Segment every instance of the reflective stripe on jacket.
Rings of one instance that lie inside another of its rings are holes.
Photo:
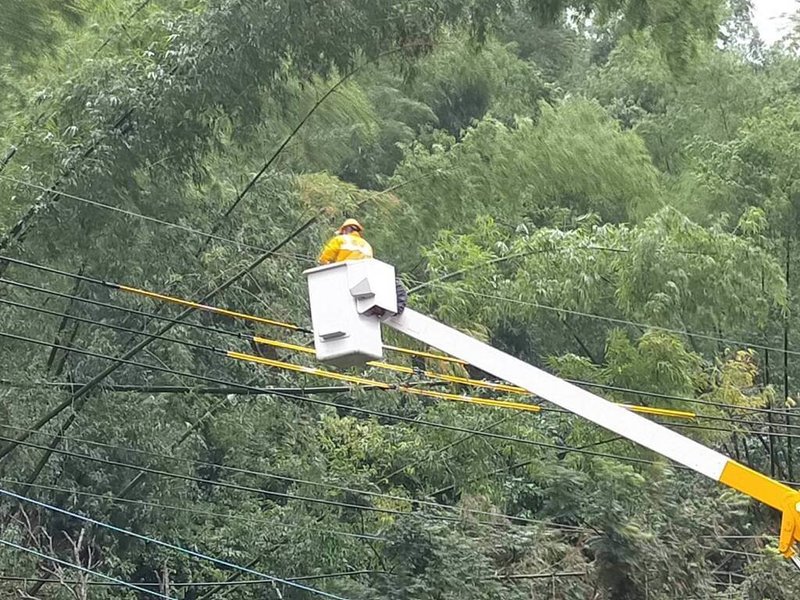
[[[349,260],[356,260],[373,258],[373,250],[369,243],[356,233],[350,233],[337,235],[328,241],[318,259],[321,264],[327,264]]]

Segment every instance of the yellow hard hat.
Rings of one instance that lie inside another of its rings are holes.
[[[337,231],[337,233],[341,233],[346,227],[351,226],[357,229],[358,231],[363,232],[364,228],[357,220],[352,218],[347,218],[342,224]]]

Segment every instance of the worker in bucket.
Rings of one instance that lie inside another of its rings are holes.
[[[336,235],[327,241],[317,261],[322,265],[352,260],[373,259],[373,251],[371,245],[361,236],[365,228],[355,219],[348,217],[336,231]],[[398,314],[402,314],[407,302],[407,293],[399,278],[396,278],[396,283]]]
[[[350,260],[356,260],[373,258],[373,251],[371,245],[362,237],[363,227],[357,220],[349,218],[335,231],[336,235],[327,242],[320,255],[318,260],[320,264],[328,264]]]

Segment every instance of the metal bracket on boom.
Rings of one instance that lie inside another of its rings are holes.
[[[796,566],[800,569],[800,557],[797,552],[796,545],[800,543],[800,493],[793,493],[787,500],[782,513],[782,518],[779,545],[779,550],[786,558],[790,558]]]

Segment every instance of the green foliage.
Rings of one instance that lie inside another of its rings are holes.
[[[79,0],[32,0],[23,4],[14,3],[4,6],[4,10],[0,18],[0,54],[4,59],[16,62],[24,60],[30,56],[46,52],[57,39],[60,27],[65,23],[76,25],[82,22],[84,8]]]
[[[769,232],[794,239],[800,204],[800,190],[793,157],[800,148],[800,108],[795,101],[788,101],[779,105],[765,108],[746,122],[739,136],[725,144],[706,146],[705,160],[701,161],[700,172],[701,180],[714,207],[731,215],[737,219],[751,212],[752,208],[760,209],[767,219]]]
[[[536,121],[521,119],[512,127],[490,118],[484,119],[459,142],[447,137],[427,148],[418,145],[410,148],[404,162],[397,170],[398,181],[413,181],[414,197],[398,224],[404,231],[413,231],[420,245],[430,242],[435,220],[443,213],[454,215],[447,228],[460,232],[470,227],[477,216],[487,213],[508,230],[524,227],[568,223],[589,212],[604,220],[622,221],[649,210],[657,193],[657,177],[640,139],[622,131],[593,103],[575,100],[566,102],[555,108],[543,104],[541,117]]]
[[[534,65],[516,57],[510,49],[490,40],[486,45],[476,48],[458,39],[444,42],[440,49],[422,61],[412,82],[410,94],[426,105],[431,107],[437,118],[437,126],[455,137],[460,137],[473,123],[488,114],[504,122],[511,123],[515,117],[536,116],[531,111],[538,111],[538,100],[548,100],[549,93]]]
[[[271,249],[277,251],[208,302],[308,327],[304,270],[344,215],[361,219],[378,258],[396,264],[412,292],[411,305],[533,363],[585,385],[615,402],[694,411],[696,419],[663,423],[764,472],[795,481],[800,462],[791,415],[750,411],[791,407],[800,370],[793,354],[780,354],[797,336],[795,257],[798,59],[782,50],[759,51],[743,3],[668,1],[370,1],[111,0],[93,4],[38,1],[6,7],[0,21],[1,91],[0,218],[3,255],[197,300]],[[552,410],[523,414],[391,391],[350,388],[326,395],[309,388],[329,383],[307,374],[230,360],[213,346],[316,367],[313,357],[246,341],[241,332],[307,345],[308,335],[197,312],[188,319],[235,335],[180,324],[133,359],[177,372],[121,365],[82,398],[72,397],[70,385],[91,381],[110,360],[0,337],[0,436],[56,448],[51,456],[33,445],[19,446],[0,460],[0,486],[280,577],[322,577],[304,583],[354,599],[715,598],[722,588],[738,597],[794,599],[797,581],[774,550],[775,515],[572,415]],[[116,357],[158,326],[149,318],[107,306],[178,315],[159,303],[53,274],[2,263],[2,277],[79,298],[47,295],[3,282],[0,298],[92,320],[90,324],[0,303],[0,331]],[[233,572],[94,527],[83,538],[100,560],[92,568],[135,583],[227,581]],[[2,501],[4,538],[86,565],[90,553],[74,551],[81,526],[68,518]],[[37,590],[20,582],[0,582],[0,596],[110,600],[131,595],[115,587],[48,584]],[[312,597],[289,587],[249,584],[222,588],[172,587],[171,596],[187,600]],[[49,576],[53,563],[2,549],[0,572],[12,576]],[[214,389],[215,381],[301,389],[309,398]],[[473,367],[393,356],[392,361],[461,376],[485,377]],[[399,384],[422,379],[371,367],[358,374]],[[449,385],[432,389],[520,401],[516,395]],[[137,214],[220,235],[216,239],[139,218]],[[722,15],[727,19],[717,47],[712,42]],[[84,200],[130,211],[127,216]]]

